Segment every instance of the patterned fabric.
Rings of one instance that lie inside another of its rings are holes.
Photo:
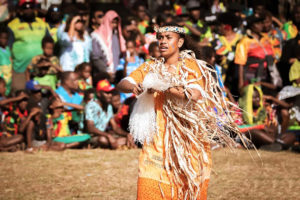
[[[97,102],[93,100],[92,100],[86,105],[85,110],[85,119],[93,122],[95,127],[99,130],[101,131],[105,131],[109,123],[109,122],[113,116],[113,109],[112,105],[109,104],[107,110],[107,112],[105,112]]]
[[[149,22],[145,20],[138,23],[138,28],[143,35],[146,33],[146,29],[149,25]]]
[[[266,37],[262,37],[259,42],[257,39],[256,39],[248,35],[243,37],[241,41],[237,44],[235,55],[235,59],[234,62],[239,65],[246,65],[248,58],[253,57],[259,59],[265,59],[267,53],[267,55],[269,55],[273,56],[273,51],[272,46],[270,40]],[[251,64],[249,67],[257,68],[259,64]],[[266,68],[267,64],[265,61],[264,65]]]
[[[273,28],[270,32],[265,35],[266,38],[267,36],[270,40],[273,47],[274,55],[275,55],[275,59],[278,60],[281,58],[283,42],[287,39],[287,34],[286,32],[281,30],[277,28]]]
[[[10,29],[12,34],[12,38],[14,39],[12,46],[13,66],[14,71],[21,73],[25,71],[30,62],[33,57],[37,55],[42,54],[41,42],[46,33],[49,33],[49,25],[41,19],[36,17],[34,22],[30,24],[26,22],[21,21],[20,18],[16,18],[9,23],[8,26]]]
[[[86,81],[82,79],[78,80],[78,85],[80,90],[82,91],[92,88],[92,85],[91,85]]]
[[[52,136],[52,138],[59,137],[71,136],[71,132],[69,128],[69,122],[72,118],[72,116],[70,112],[66,112],[62,114],[57,118],[52,119],[51,117],[52,116],[48,114],[47,117],[47,128],[49,129],[53,129]]]
[[[5,80],[6,84],[6,94],[7,96],[10,92],[12,79],[12,61],[10,48],[8,46],[4,49],[0,47],[0,77],[1,77]]]
[[[137,199],[140,200],[177,200],[178,198],[177,194],[176,189],[173,188],[173,192],[172,193],[172,188],[171,186],[167,184],[161,183],[152,179],[144,178],[138,178],[138,184]],[[201,193],[197,199],[198,200],[206,200],[207,198],[207,190],[209,181],[207,180],[202,184],[201,189],[202,187]]]
[[[292,39],[296,37],[298,33],[298,29],[297,28],[293,23],[292,21],[290,21],[286,22],[283,26],[283,30],[287,33],[287,40]]]
[[[19,134],[19,126],[21,122],[21,119],[28,116],[28,114],[27,110],[23,113],[18,109],[20,108],[15,108],[14,106],[10,106],[9,111],[4,112],[5,117],[4,124],[4,130],[5,130],[8,137],[14,135]]]
[[[38,73],[39,75],[39,71],[38,62],[41,60],[39,59],[46,57],[42,54],[40,55],[38,55],[32,58],[31,62],[28,66],[28,68],[29,72],[33,74],[35,77]],[[53,57],[48,58],[52,65],[55,65],[60,68],[59,61],[59,59],[55,56],[51,56]],[[58,71],[57,71],[55,67],[51,66],[48,71],[47,74],[57,74]]]
[[[186,22],[186,24],[187,24],[194,27],[195,28],[201,32],[201,34],[200,38],[197,39],[200,41],[201,41],[205,39],[208,39],[210,42],[213,38],[213,37],[210,27],[205,25],[201,20],[198,20],[197,23],[194,24],[193,22],[189,21]],[[190,35],[192,34],[190,30],[186,27],[184,27],[185,31],[185,33]]]
[[[300,61],[298,60],[296,60],[292,65],[290,69],[289,76],[290,83],[291,81],[294,87],[300,87],[300,82],[298,85],[295,80],[300,78]]]
[[[164,137],[166,133],[166,125],[167,121],[164,115],[163,107],[165,102],[165,96],[163,92],[155,92],[154,95],[154,99],[156,115],[157,133],[153,137],[153,142],[147,144],[145,143],[142,151],[139,158],[139,179],[143,178],[153,180],[158,183],[162,184],[170,184],[171,177],[167,175],[167,172],[164,166],[165,157],[164,150]],[[202,166],[201,170],[195,166],[199,166],[200,163],[195,163],[192,165],[196,167],[195,172],[198,172],[197,177],[201,178],[208,182],[209,180],[211,165],[210,144],[205,142],[202,144],[205,150],[204,150],[207,156],[207,163],[201,163]],[[149,70],[150,69],[145,67],[147,63],[146,64],[141,65],[138,69],[131,73],[127,80],[130,80],[135,83],[142,83]],[[200,75],[201,73],[196,63],[191,60],[185,59],[185,65],[192,71],[196,71]],[[146,195],[146,197],[144,198],[141,196],[137,199],[146,199],[148,191],[148,187],[143,187],[139,183],[138,188],[140,195]],[[191,73],[192,74],[188,73],[188,80],[197,80],[195,76]],[[202,85],[202,81],[198,80],[199,81],[191,82],[192,85]],[[208,188],[206,187],[201,188],[201,192],[203,192]],[[176,72],[179,73],[179,65]],[[152,192],[158,192],[156,190]],[[194,161],[192,158],[192,163]],[[152,195],[157,195],[153,193]],[[197,157],[196,155],[193,156]]]
[[[215,43],[214,48],[216,50],[216,54],[223,57],[222,58],[220,65],[222,66],[222,68],[221,72],[223,81],[225,81],[226,77],[226,73],[229,67],[230,63],[232,63],[234,59],[235,55],[236,46],[242,37],[242,35],[237,33],[236,32],[234,39],[230,41],[227,40],[225,36],[221,36],[213,43]]]

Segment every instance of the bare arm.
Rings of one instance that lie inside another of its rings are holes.
[[[88,132],[93,134],[101,136],[108,137],[109,134],[105,132],[101,131],[95,127],[94,122],[89,120],[86,120],[87,124],[87,128]]]
[[[123,136],[127,136],[129,133],[125,131],[117,125],[117,124],[114,119],[113,117],[110,121],[110,123],[113,129],[113,131],[119,135]]]
[[[119,92],[130,93],[135,93],[133,94],[138,95],[142,93],[143,91],[143,90],[141,86],[141,84],[133,84],[127,80],[125,80],[123,79],[117,86],[117,90],[121,91]]]
[[[238,87],[240,91],[243,87],[244,85],[244,66],[243,65],[239,65],[239,78]]]
[[[63,101],[63,105],[66,106],[72,107],[77,110],[84,110],[84,106],[77,104],[70,103],[64,102]]]
[[[270,100],[284,108],[288,108],[287,109],[291,107],[292,105],[293,104],[289,104],[284,101],[282,101],[278,99],[275,97],[267,95],[264,95],[263,98],[267,100]]]

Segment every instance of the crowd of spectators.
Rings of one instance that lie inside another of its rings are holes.
[[[267,7],[269,1],[251,1],[252,5],[244,4],[244,1],[213,1],[181,0],[159,1],[118,1],[119,12],[111,9],[107,6],[93,7],[88,3],[71,3],[67,5],[60,1],[45,5],[32,0],[7,1],[1,0],[0,17],[1,22],[0,31],[0,151],[14,151],[21,149],[31,152],[38,150],[54,150],[59,151],[69,148],[136,148],[141,145],[135,143],[128,131],[129,117],[136,99],[135,95],[119,93],[115,86],[121,79],[127,76],[144,62],[161,57],[154,27],[174,22],[183,27],[196,47],[193,50],[198,58],[206,61],[217,73],[217,79],[223,90],[224,97],[240,108],[233,111],[232,115],[244,137],[250,139],[252,143],[246,144],[236,139],[241,146],[253,147],[275,151],[291,149],[299,152],[300,130],[300,5],[296,1],[287,12],[275,13]],[[287,2],[276,1],[279,9],[288,9]]]

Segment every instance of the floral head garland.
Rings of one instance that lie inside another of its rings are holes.
[[[185,29],[183,27],[173,26],[165,26],[161,27],[155,26],[154,29],[156,33],[170,32],[174,32],[180,34],[185,34]]]

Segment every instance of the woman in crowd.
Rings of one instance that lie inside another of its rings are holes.
[[[111,10],[104,15],[101,26],[95,31],[91,34],[92,38],[92,43],[93,49],[91,57],[92,57],[92,62],[95,67],[98,71],[102,71],[109,72],[113,76],[118,66],[120,57],[122,53],[126,52],[125,40],[122,34],[121,25],[121,19],[115,11]]]
[[[90,58],[91,46],[91,40],[88,34],[85,29],[85,20],[79,15],[75,15],[67,20],[66,25],[64,31],[58,31],[57,35],[60,48],[60,63],[62,67],[63,71],[74,71],[76,66],[76,65],[80,64],[84,62],[89,62]]]

